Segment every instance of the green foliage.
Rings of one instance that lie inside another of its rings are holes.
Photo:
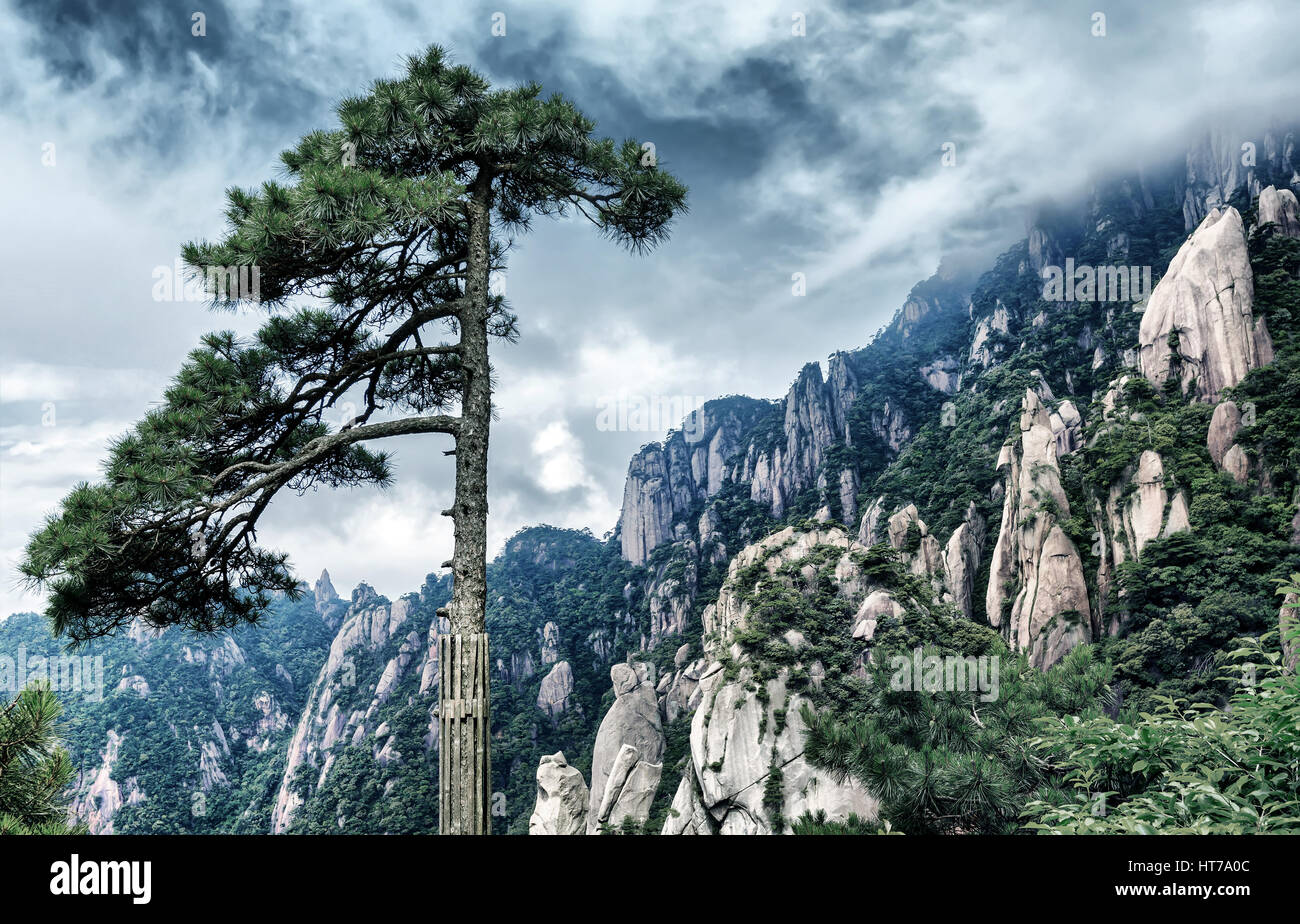
[[[83,691],[58,691],[63,711],[61,736],[73,770],[91,778],[102,763],[110,730],[122,738],[111,775],[123,788],[130,779],[144,800],[123,805],[112,818],[115,833],[266,833],[283,769],[288,742],[334,633],[308,600],[274,600],[269,614],[255,626],[239,627],[227,636],[198,635],[174,628],[139,642],[123,635],[89,642],[78,656],[103,659],[104,690],[92,690],[83,673]],[[28,657],[57,659],[61,653],[45,619],[35,614],[17,614],[0,623],[0,648]],[[213,723],[220,723],[231,750],[218,758],[228,784],[202,791],[198,757],[202,745],[217,738]],[[264,713],[253,701],[267,694],[284,719],[280,728],[250,736]],[[242,664],[215,661],[213,653],[228,652],[227,638],[244,659]],[[150,685],[147,698],[119,680],[139,675]]]
[[[762,803],[772,831],[777,834],[783,833],[785,824],[784,811],[784,773],[777,750],[774,745],[768,773],[764,781],[763,799]]]
[[[67,786],[76,772],[67,752],[58,741],[61,706],[48,684],[37,681],[28,685],[0,709],[0,834],[84,834],[84,825],[69,822]]]
[[[609,665],[626,651],[639,649],[643,601],[636,596],[625,597],[624,590],[640,571],[621,558],[617,543],[597,541],[589,532],[541,526],[520,531],[508,541],[502,554],[489,567],[488,629],[495,658],[505,664],[532,662],[540,648],[542,627],[554,621],[559,633],[559,659],[569,662],[575,683],[570,707],[554,721],[536,706],[539,686],[550,666],[533,663],[531,675],[511,677],[507,683],[498,675],[493,678],[493,790],[503,794],[506,816],[494,818],[494,832],[525,834],[536,796],[535,772],[542,756],[563,750],[568,761],[589,779],[596,730],[609,704],[605,700],[610,691]],[[652,659],[662,664],[682,642],[664,644]],[[608,660],[595,651],[596,642],[610,655]]]
[[[791,823],[791,833],[797,835],[865,835],[891,833],[899,833],[891,830],[887,822],[883,824],[864,820],[855,814],[850,814],[843,822],[833,822],[828,820],[826,811],[822,809],[816,813],[806,812]]]
[[[1211,705],[1167,698],[1129,724],[1105,716],[1065,716],[1045,720],[1043,733],[1029,742],[1073,788],[1072,798],[1034,799],[1025,807],[1028,828],[1048,833],[1153,834],[1215,834],[1294,833],[1300,830],[1300,685],[1294,672],[1282,670],[1274,634],[1245,641],[1230,654],[1242,671],[1230,680],[1236,688],[1227,711]]]
[[[807,758],[840,780],[852,777],[880,799],[880,816],[896,829],[909,834],[1012,833],[1019,827],[1019,813],[1029,795],[1055,785],[1049,768],[1028,751],[1034,718],[1064,713],[1094,715],[1108,705],[1109,668],[1094,659],[1091,647],[1077,647],[1046,673],[1030,667],[1022,655],[1012,656],[1000,644],[993,654],[1000,661],[998,697],[986,703],[983,693],[971,689],[927,692],[892,683],[891,655],[911,659],[909,650],[874,649],[867,695],[850,714],[840,710],[804,710]],[[971,653],[945,644],[926,646],[924,655],[967,655]]]
[[[392,478],[386,455],[360,445],[367,441],[417,433],[458,434],[459,418],[448,411],[487,415],[487,396],[469,403],[470,383],[487,381],[487,337],[514,339],[517,325],[503,297],[487,292],[490,271],[502,269],[508,244],[499,236],[526,230],[534,216],[577,214],[593,222],[601,234],[638,252],[665,240],[674,217],[686,211],[686,188],[632,141],[594,138],[595,124],[559,94],[543,99],[538,83],[494,91],[483,77],[434,46],[405,60],[405,71],[337,104],[337,129],[310,133],[281,157],[288,181],[229,191],[224,238],[184,245],[184,260],[205,281],[215,308],[249,304],[271,315],[254,337],[243,341],[230,332],[208,334],[183,366],[159,407],[113,444],[102,483],[78,485],[29,542],[20,570],[31,584],[49,590],[48,616],[56,633],[76,642],[112,634],[134,621],[211,632],[258,620],[276,596],[299,592],[286,556],[257,545],[257,521],[278,494],[323,486],[387,485]],[[243,268],[250,288],[231,289],[229,271]],[[486,529],[478,522],[457,529]]]

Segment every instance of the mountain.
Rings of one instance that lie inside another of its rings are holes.
[[[158,634],[135,627],[128,635],[102,640],[75,653],[75,662],[50,635],[47,620],[35,614],[17,614],[0,623],[0,647],[26,666],[26,676],[49,676],[64,706],[64,739],[77,769],[73,811],[87,821],[91,833],[259,833],[268,829],[281,767],[292,730],[330,642],[338,608],[309,599],[296,603],[280,602],[260,624],[213,637],[171,630]]]
[[[1225,705],[1235,686],[1222,676],[1235,643],[1279,626],[1274,581],[1300,567],[1297,459],[1296,325],[1300,303],[1294,132],[1265,134],[1259,165],[1246,168],[1231,135],[1210,133],[1174,164],[1096,183],[1084,200],[1041,214],[1020,241],[975,281],[942,271],[916,287],[892,321],[869,345],[804,367],[785,398],[744,427],[721,428],[722,406],[632,458],[617,535],[624,558],[644,568],[651,629],[639,652],[610,672],[616,697],[597,734],[595,766],[586,774],[586,748],[542,758],[533,832],[616,826],[668,833],[756,833],[897,821],[908,813],[860,784],[881,768],[836,774],[830,739],[870,727],[905,765],[927,752],[912,739],[872,725],[870,678],[891,651],[923,645],[961,656],[1019,664],[1063,689],[1088,687],[1094,666],[1106,664],[1109,695],[1079,699],[1078,708],[1119,716],[1155,709],[1163,696]],[[629,720],[624,701],[657,693],[659,730]],[[1044,692],[1021,672],[1027,699],[1051,715],[1065,697]],[[1015,830],[1018,816],[992,814],[957,830]]]
[[[1014,754],[1038,716],[1133,717],[1156,711],[1164,697],[1224,705],[1232,694],[1230,651],[1280,624],[1274,581],[1300,568],[1300,165],[1292,131],[1268,131],[1249,166],[1234,134],[1210,132],[1172,162],[1096,182],[1081,199],[1040,212],[1020,240],[978,276],[946,265],[918,285],[870,344],[803,365],[782,401],[730,396],[710,401],[630,460],[620,518],[609,538],[541,525],[520,531],[489,567],[488,629],[492,639],[494,829],[499,832],[771,833],[794,830],[1015,831],[1025,804],[1069,798],[1061,787]],[[69,745],[81,767],[76,808],[96,832],[185,831],[394,833],[435,831],[437,609],[451,593],[448,577],[431,575],[420,590],[391,602],[363,584],[341,600],[325,575],[299,603],[281,602],[262,623],[219,638],[137,632],[97,644],[111,688],[100,703],[66,695]],[[887,666],[909,653],[970,662],[992,686],[920,707],[892,696]],[[913,810],[900,795],[935,766],[952,786],[978,767],[997,783],[994,799],[947,814]],[[40,618],[16,615],[0,626],[2,649],[52,647]],[[868,741],[884,763],[844,755]]]

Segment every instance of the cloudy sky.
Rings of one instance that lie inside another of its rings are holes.
[[[513,256],[505,287],[522,323],[522,341],[496,349],[499,384],[490,489],[493,552],[519,527],[541,522],[605,532],[616,522],[628,456],[659,432],[613,432],[597,427],[598,407],[614,398],[781,396],[801,364],[866,342],[944,255],[990,257],[1022,237],[1027,210],[1048,197],[1066,197],[1098,171],[1140,163],[1226,115],[1246,120],[1296,112],[1294,8],[1284,3],[1066,2],[829,4],[802,0],[729,2],[343,2],[6,0],[0,3],[0,260],[0,614],[40,606],[13,578],[25,538],[76,481],[96,478],[106,443],[149,407],[204,330],[253,330],[257,318],[210,314],[202,304],[154,300],[157,268],[171,266],[183,241],[219,235],[224,188],[277,176],[276,154],[315,127],[331,127],[334,102],[398,68],[402,56],[436,41],[501,85],[534,79],[578,102],[606,135],[653,141],[660,161],[691,186],[691,209],[667,244],[648,257],[630,257],[575,222],[539,223]],[[449,553],[450,469],[437,436],[395,442],[398,483],[389,491],[326,492],[278,501],[260,535],[310,579],[326,566],[343,592],[364,578],[390,597],[415,588]],[[791,274],[805,274],[807,295],[791,295]],[[504,14],[505,35],[493,35],[494,14]],[[957,163],[942,163],[949,142]]]

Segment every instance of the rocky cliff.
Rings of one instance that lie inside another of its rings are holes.
[[[1264,474],[1239,407],[1226,397],[1273,361],[1276,349],[1254,287],[1258,249],[1242,219],[1248,209],[1261,233],[1292,236],[1296,212],[1292,189],[1274,184],[1295,160],[1292,135],[1268,135],[1259,169],[1239,168],[1222,135],[1199,141],[1175,169],[1146,171],[1096,188],[1075,213],[1065,209],[1031,225],[1027,241],[1004,256],[959,305],[911,297],[871,349],[831,357],[826,376],[816,364],[803,367],[772,421],[739,438],[697,519],[680,518],[651,544],[626,536],[627,524],[644,519],[643,491],[625,495],[622,548],[633,564],[646,560],[649,548],[672,548],[645,583],[655,615],[643,652],[684,641],[658,681],[660,717],[667,724],[691,719],[689,749],[664,827],[667,833],[769,832],[783,829],[809,807],[796,712],[805,676],[824,677],[825,666],[793,652],[822,641],[779,631],[767,638],[768,649],[788,652],[776,667],[733,641],[750,638],[754,564],[767,554],[787,581],[811,550],[826,543],[846,551],[879,548],[928,591],[928,606],[950,606],[955,616],[992,626],[1037,669],[1048,669],[1078,645],[1133,631],[1132,567],[1196,531],[1217,501],[1196,492],[1207,462],[1237,485]],[[1114,263],[1152,258],[1155,288],[1135,289],[1126,303],[1096,299],[1058,305],[1042,301],[1041,272],[1079,254]],[[867,659],[879,628],[905,619],[909,606],[846,562],[835,576],[838,595],[853,602],[845,635]],[[819,810],[871,815],[872,796],[830,789]],[[906,344],[925,349],[908,355],[912,388],[899,388],[897,352]],[[730,562],[717,596],[704,598],[705,570]],[[849,524],[854,536],[820,534],[808,521]],[[774,778],[794,815],[772,816]],[[757,505],[766,519],[737,519],[738,497]],[[1193,433],[1166,446],[1167,417]],[[1173,215],[1188,234],[1163,236]],[[1214,410],[1177,410],[1184,397]],[[965,458],[937,458],[957,444]],[[690,654],[698,630],[705,656]],[[787,541],[795,551],[772,553]],[[934,403],[915,401],[928,390]]]
[[[1005,476],[1003,509],[999,534],[992,555],[985,607],[991,625],[1002,630],[1014,649],[1026,651],[1033,666],[1049,667],[1074,646],[1089,639],[1091,619],[1089,596],[1079,552],[1061,525],[1070,517],[1069,502],[1062,486],[1050,416],[1036,391],[1027,390],[1022,401],[1017,440],[1003,447],[996,466]]]
[[[283,833],[291,827],[302,804],[327,785],[337,760],[355,755],[386,768],[415,759],[425,765],[437,743],[437,724],[431,715],[436,703],[438,617],[430,615],[449,598],[449,580],[429,583],[423,592],[391,602],[363,583],[355,589],[292,736],[271,819],[271,833]],[[425,724],[425,734],[417,742],[399,734],[396,717],[416,712]],[[345,829],[350,818],[342,810],[333,820],[338,829]]]
[[[1273,347],[1264,318],[1253,315],[1254,288],[1243,222],[1236,208],[1212,209],[1178,252],[1149,299],[1140,327],[1140,363],[1143,374],[1159,389],[1170,377],[1178,381],[1185,392],[1192,386],[1201,400],[1216,401],[1223,389],[1237,384],[1250,371],[1273,360]]]
[[[663,543],[683,536],[675,528],[700,502],[715,494],[721,488],[731,457],[739,450],[741,437],[771,406],[745,397],[710,401],[692,413],[664,442],[647,444],[633,458],[629,466],[618,530],[624,556],[635,564],[644,564],[652,551]]]
[[[1207,134],[1173,165],[1100,182],[1080,200],[1032,217],[1025,236],[975,279],[944,269],[918,286],[868,345],[802,366],[781,401],[729,397],[710,402],[632,458],[614,537],[543,527],[520,531],[489,568],[488,622],[493,651],[493,829],[542,835],[636,831],[705,834],[786,832],[816,816],[828,824],[883,822],[882,800],[861,784],[820,769],[807,744],[819,721],[868,700],[867,680],[886,648],[959,638],[1023,656],[1037,672],[1089,641],[1113,660],[1124,697],[1210,690],[1216,657],[1236,637],[1280,624],[1269,578],[1300,562],[1294,420],[1298,215],[1293,134],[1263,135],[1258,167],[1242,166],[1226,135]],[[71,707],[79,766],[76,809],[98,832],[165,830],[395,833],[436,830],[436,606],[450,590],[444,577],[392,602],[363,585],[342,601],[324,573],[298,607],[250,633],[203,639],[139,631],[114,643],[104,704]],[[1148,268],[1156,287],[1121,298],[1044,299],[1044,273],[1067,262]],[[16,639],[23,621],[0,626]]]

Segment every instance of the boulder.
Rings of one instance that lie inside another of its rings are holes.
[[[1288,188],[1277,189],[1270,185],[1261,191],[1258,198],[1257,221],[1256,228],[1262,228],[1271,223],[1275,225],[1277,233],[1294,238],[1300,238],[1300,205],[1295,194]]]
[[[580,771],[568,765],[563,751],[542,757],[536,774],[537,784],[536,806],[529,822],[529,835],[575,835],[585,833],[589,793]]]
[[[1074,403],[1068,399],[1061,402],[1057,409],[1050,416],[1050,422],[1053,433],[1056,455],[1060,457],[1074,452],[1083,447],[1083,420]]]
[[[1140,324],[1140,368],[1158,390],[1172,374],[1177,376],[1185,393],[1194,379],[1197,397],[1206,401],[1216,401],[1222,389],[1238,384],[1248,372],[1272,361],[1274,350],[1263,319],[1253,316],[1253,279],[1241,217],[1235,208],[1213,209],[1179,251],[1149,299]],[[1177,356],[1170,347],[1171,334],[1177,343]]]
[[[874,636],[878,622],[883,619],[891,617],[901,617],[905,610],[886,590],[876,590],[869,594],[863,601],[853,619],[852,638],[861,639],[869,642]]]
[[[566,660],[557,662],[543,679],[540,685],[536,705],[553,719],[557,718],[573,706],[573,699],[575,691],[574,679],[570,663]]]
[[[1207,433],[1207,447],[1214,463],[1221,466],[1224,455],[1233,444],[1241,427],[1241,415],[1235,402],[1226,399],[1215,407]]]
[[[1234,444],[1224,455],[1222,461],[1222,469],[1230,474],[1237,483],[1245,483],[1249,476],[1249,460],[1245,453],[1239,445]]]
[[[662,768],[662,758],[666,746],[655,689],[653,668],[645,663],[629,664],[619,663],[610,668],[615,700],[599,726],[594,747],[587,828],[589,833],[598,833],[603,825],[618,825],[626,818],[641,822],[646,819]]]

